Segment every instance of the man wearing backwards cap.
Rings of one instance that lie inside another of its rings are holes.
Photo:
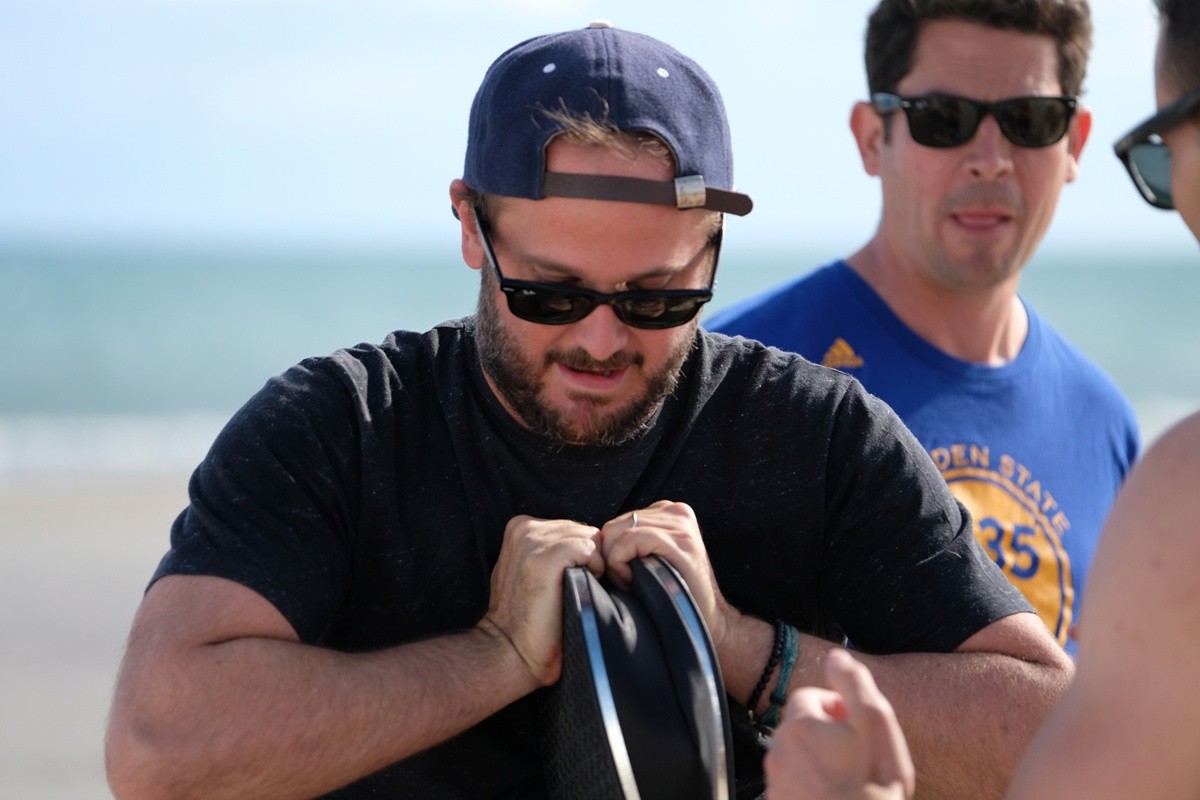
[[[711,295],[725,213],[746,214],[750,199],[734,190],[728,126],[717,88],[698,65],[655,39],[599,25],[532,39],[505,52],[490,68],[472,106],[464,177],[449,187],[465,262],[482,273],[476,315],[305,361],[271,381],[229,422],[192,478],[189,500],[136,618],[115,696],[107,740],[108,775],[115,794],[223,797],[539,797],[545,794],[536,723],[537,691],[559,679],[563,571],[577,565],[622,584],[635,557],[657,552],[682,573],[705,618],[741,725],[735,735],[739,795],[752,796],[762,788],[755,730],[773,726],[786,686],[813,682],[832,640],[853,642],[869,661],[907,726],[936,730],[935,746],[914,756],[974,775],[981,794],[999,786],[1033,726],[1070,676],[1071,666],[1022,599],[973,542],[969,521],[918,444],[890,411],[848,378],[784,353],[697,330],[697,313]]]

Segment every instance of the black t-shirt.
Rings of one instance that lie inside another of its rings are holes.
[[[600,525],[621,513],[663,499],[686,502],[694,508],[718,584],[731,604],[766,621],[781,618],[800,629],[876,653],[950,651],[989,622],[1029,607],[975,544],[968,518],[923,450],[891,410],[847,376],[753,342],[700,331],[677,388],[645,433],[617,448],[556,446],[520,426],[503,410],[483,380],[469,318],[422,333],[396,332],[379,345],[364,345],[303,362],[270,382],[231,419],[191,479],[191,502],[172,528],[172,546],[154,575],[211,574],[240,582],[265,597],[290,621],[304,642],[347,651],[371,650],[471,627],[487,609],[490,577],[508,520],[519,514]],[[543,792],[536,731],[536,692],[453,739],[337,792],[334,797],[540,797]],[[738,762],[739,779],[759,773],[761,764]]]

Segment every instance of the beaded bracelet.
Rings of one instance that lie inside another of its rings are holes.
[[[791,672],[798,658],[799,631],[790,625],[786,629],[786,639],[778,681],[770,697],[770,703],[767,711],[763,716],[761,721],[764,726],[773,728],[778,725],[783,707],[787,699],[787,687]]]
[[[774,638],[771,652],[763,672],[749,700],[747,707],[749,719],[752,723],[756,721],[755,710],[780,659],[784,648],[785,640],[787,635],[785,622],[778,620],[774,624]]]

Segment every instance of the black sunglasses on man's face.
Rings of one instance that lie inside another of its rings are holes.
[[[1136,187],[1146,201],[1157,208],[1170,210],[1174,208],[1170,177],[1171,173],[1171,155],[1161,135],[1180,124],[1200,110],[1200,91],[1195,91],[1167,106],[1140,124],[1116,142],[1114,146],[1115,153],[1124,165]]]
[[[984,118],[990,114],[995,118],[1004,136],[1012,143],[1025,148],[1041,148],[1057,143],[1067,132],[1070,120],[1078,105],[1077,98],[1062,96],[1038,96],[1016,97],[993,102],[986,102],[953,95],[936,93],[912,97],[880,92],[872,95],[872,104],[881,117],[900,111],[905,113],[911,137],[916,143],[933,148],[952,148],[965,144],[973,138]]]
[[[706,289],[662,290],[641,290],[607,293],[562,284],[527,281],[507,278],[502,274],[490,240],[487,224],[477,207],[475,214],[486,259],[496,274],[501,290],[505,293],[509,309],[518,318],[539,324],[562,325],[578,322],[600,305],[609,305],[620,321],[633,327],[645,329],[662,329],[674,327],[690,322],[712,297],[712,280]],[[713,280],[715,279],[716,263],[720,243],[719,239],[709,245],[714,248]]]

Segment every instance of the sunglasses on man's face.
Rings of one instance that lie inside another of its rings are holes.
[[[984,118],[990,114],[995,118],[1004,136],[1015,145],[1027,148],[1040,148],[1055,144],[1067,133],[1070,120],[1078,105],[1077,98],[1062,96],[1039,96],[1017,97],[994,102],[987,102],[946,94],[931,94],[915,97],[904,97],[890,93],[874,93],[871,98],[874,108],[881,116],[904,110],[912,139],[921,145],[934,148],[953,148],[964,144],[972,139]]]
[[[1140,124],[1116,142],[1114,146],[1115,155],[1121,160],[1138,190],[1146,201],[1157,208],[1170,210],[1174,208],[1171,186],[1171,154],[1161,135],[1180,124],[1200,110],[1200,90],[1185,96],[1164,108]]]
[[[530,322],[549,325],[564,325],[582,320],[599,305],[609,305],[622,323],[641,329],[662,329],[674,327],[690,322],[712,297],[712,280],[707,289],[665,290],[642,290],[608,293],[554,283],[533,282],[506,278],[501,271],[491,243],[487,225],[477,208],[475,214],[486,259],[496,274],[501,290],[506,296],[509,310],[517,317]],[[719,239],[709,245],[714,249],[713,277],[715,280],[716,260],[720,243]]]

